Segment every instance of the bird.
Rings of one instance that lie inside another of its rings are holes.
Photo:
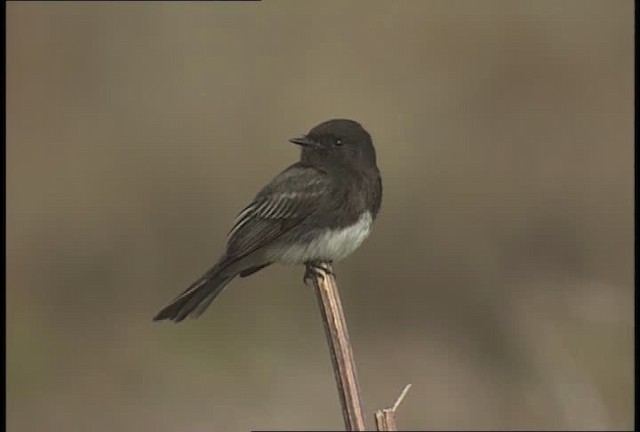
[[[301,147],[299,161],[286,168],[261,189],[250,203],[238,214],[228,235],[224,252],[215,264],[155,316],[153,321],[168,320],[181,323],[187,317],[198,318],[234,278],[249,276],[275,263],[306,265],[305,280],[320,270],[328,270],[327,264],[339,261],[354,252],[368,236],[381,207],[382,195],[382,182],[372,138],[359,122],[348,119],[333,119],[318,124],[306,134],[290,138],[289,141]]]

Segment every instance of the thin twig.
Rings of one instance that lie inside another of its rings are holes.
[[[411,384],[407,384],[403,390],[392,407],[383,409],[377,410],[375,414],[375,418],[378,431],[397,431],[396,418],[396,411],[400,404],[403,400],[411,387]]]
[[[391,409],[394,411],[396,411],[400,404],[403,400],[410,389],[412,385],[411,384],[407,384],[396,401],[394,405]]]
[[[329,346],[336,381],[340,398],[345,426],[347,431],[362,431],[366,430],[359,387],[354,359],[342,306],[336,282],[333,274],[332,267],[328,264],[323,264],[327,271],[320,271],[312,278],[318,299]]]

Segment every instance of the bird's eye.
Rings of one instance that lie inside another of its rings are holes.
[[[343,141],[340,139],[336,139],[335,141],[335,145],[337,146],[341,146],[343,145]]]

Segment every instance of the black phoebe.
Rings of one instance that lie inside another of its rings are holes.
[[[198,317],[234,278],[248,276],[276,262],[288,264],[306,264],[308,272],[325,262],[337,261],[351,254],[367,237],[381,205],[382,185],[371,136],[360,124],[351,120],[337,119],[325,122],[315,127],[306,135],[289,139],[302,147],[300,160],[282,172],[260,191],[253,200],[237,217],[229,234],[225,252],[215,265],[172,302],[155,316],[154,320],[168,319],[179,322],[188,316]]]

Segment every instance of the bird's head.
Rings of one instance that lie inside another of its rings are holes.
[[[322,123],[316,126],[306,134],[292,138],[288,141],[302,146],[301,161],[317,164],[323,166],[349,166],[355,169],[376,165],[376,156],[371,137],[367,131],[356,121],[344,119],[334,119]]]

